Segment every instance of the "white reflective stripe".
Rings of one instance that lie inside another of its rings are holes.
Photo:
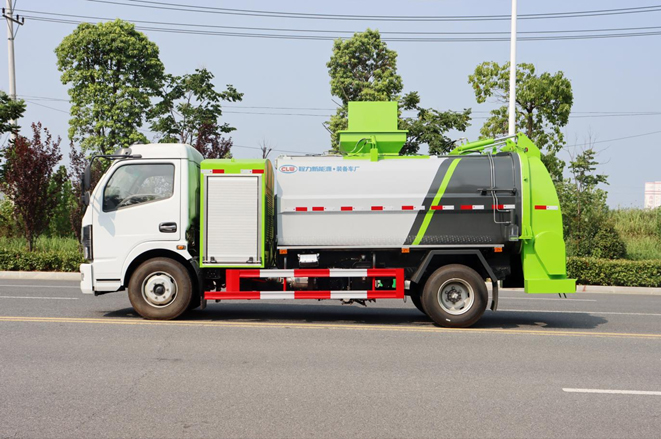
[[[330,269],[330,277],[367,277],[367,269]]]
[[[331,299],[367,299],[367,291],[331,291]]]
[[[546,206],[546,210],[557,210],[559,209],[558,206]]]
[[[260,291],[260,299],[295,299],[295,291]]]
[[[241,174],[252,174],[252,169],[241,169]]]
[[[504,206],[503,204],[503,209],[515,209],[515,205],[513,204],[505,204]]]
[[[472,205],[471,208],[473,210],[484,210],[484,205]]]
[[[296,207],[282,208],[281,212],[317,212],[340,211],[344,212],[361,211],[373,211],[377,212],[382,211],[420,211],[425,210],[425,206],[411,206],[411,209],[406,209],[402,207],[390,206],[377,206],[382,208],[372,210],[372,206],[341,206],[344,207],[351,207],[351,209],[343,209],[340,207],[312,206],[298,206]],[[442,206],[442,210],[454,210],[454,206]],[[306,209],[304,210],[297,210],[297,207]]]
[[[453,205],[442,205],[442,210],[454,210],[455,208],[455,206]]]
[[[282,270],[275,269],[271,270],[260,270],[260,277],[265,277],[263,278],[272,277],[293,277],[294,275],[294,270],[292,269],[284,269]]]
[[[211,174],[212,172],[212,170],[210,169],[205,169],[201,170],[201,173],[204,174]]]

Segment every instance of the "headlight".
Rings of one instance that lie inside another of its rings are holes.
[[[88,225],[83,227],[82,232],[82,237],[81,242],[83,249],[83,254],[85,259],[90,262],[93,260],[92,243],[92,225]]]

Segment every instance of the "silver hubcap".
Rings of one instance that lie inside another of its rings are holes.
[[[175,300],[177,293],[177,284],[173,277],[164,272],[158,272],[148,275],[145,279],[142,286],[142,295],[146,302],[152,306],[159,308],[167,307],[169,305]]]
[[[438,290],[437,299],[442,309],[449,314],[454,315],[460,315],[469,311],[473,305],[474,299],[474,293],[472,288],[469,283],[462,279],[455,278],[445,281]]]

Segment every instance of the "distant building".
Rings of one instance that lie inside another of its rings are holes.
[[[647,209],[652,209],[656,208],[661,207],[661,181],[654,182],[645,182],[645,192],[644,207]]]

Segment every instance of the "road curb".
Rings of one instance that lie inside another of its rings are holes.
[[[0,279],[9,279],[18,280],[22,279],[39,280],[76,281],[80,281],[81,276],[79,272],[43,272],[21,271],[0,271]]]
[[[636,295],[661,296],[661,288],[647,287],[631,287],[609,286],[587,285],[576,285],[576,294],[599,294],[622,295]],[[501,288],[500,291],[508,291],[523,292],[524,288]],[[531,294],[531,296],[542,296],[546,294]],[[487,285],[490,291],[490,284]]]
[[[630,287],[608,286],[577,285],[577,293],[611,294],[628,295],[646,295],[661,296],[661,288],[645,287]]]

